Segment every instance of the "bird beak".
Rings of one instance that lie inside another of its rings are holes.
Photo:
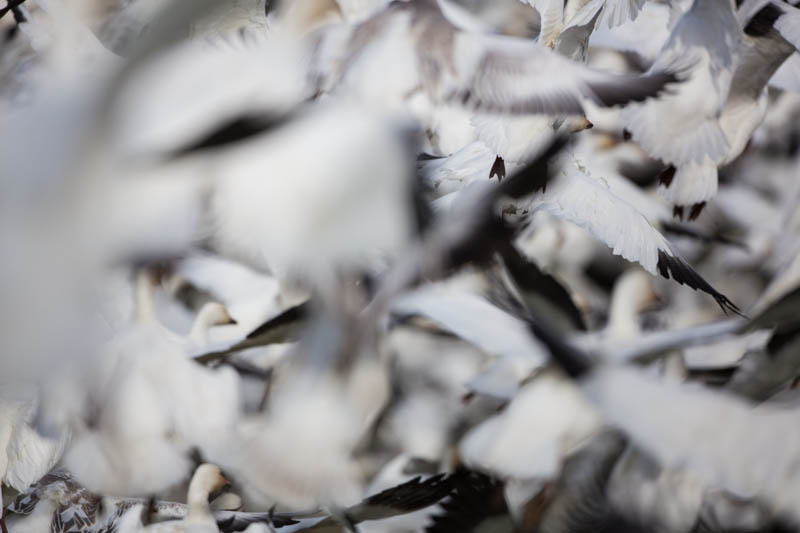
[[[222,479],[222,483],[221,487],[214,491],[209,495],[209,501],[213,501],[221,495],[225,493],[230,491],[232,487],[230,481],[223,477]]]

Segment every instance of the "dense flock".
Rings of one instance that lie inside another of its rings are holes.
[[[780,0],[0,0],[0,293],[0,462],[2,533],[273,532],[579,533],[800,531],[800,6]]]

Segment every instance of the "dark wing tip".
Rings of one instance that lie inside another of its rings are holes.
[[[556,137],[545,150],[531,162],[503,181],[500,186],[496,188],[496,198],[509,197],[513,199],[518,199],[538,191],[543,191],[555,172],[548,164],[566,145],[569,140],[565,137]]]
[[[572,326],[579,331],[587,331],[586,325],[582,314],[575,304],[566,288],[552,276],[542,271],[535,262],[529,260],[517,249],[513,243],[502,243],[499,251],[502,262],[514,282],[522,292],[530,292],[542,296],[567,318]]]
[[[667,279],[672,279],[681,285],[685,284],[695,290],[699,290],[712,296],[725,314],[731,312],[744,318],[747,318],[736,305],[731,302],[728,298],[716,290],[690,266],[679,256],[673,256],[662,250],[659,250],[657,268],[660,275]]]
[[[632,76],[618,76],[608,81],[602,82],[590,82],[589,86],[597,103],[605,107],[623,105],[633,102],[641,102],[649,98],[656,97],[666,90],[667,85],[680,82],[685,78],[680,72],[666,71],[660,71],[652,73]]]
[[[507,511],[501,506],[496,505],[503,502],[503,498],[497,498],[497,492],[502,490],[503,484],[495,479],[479,472],[467,470],[462,470],[453,474],[455,488],[449,499],[441,504],[443,512],[430,517],[431,523],[425,528],[425,533],[464,533],[478,530],[480,525],[489,517]]]
[[[454,487],[454,476],[441,473],[430,477],[424,480],[418,476],[409,481],[378,493],[365,499],[361,505],[389,507],[403,513],[415,511],[436,504],[451,493]]]
[[[529,316],[526,321],[529,329],[537,339],[546,345],[554,362],[558,364],[565,373],[569,376],[576,379],[586,376],[592,369],[594,365],[589,357],[580,350],[566,342],[558,333],[556,329],[545,324]]]
[[[755,14],[744,27],[744,33],[753,37],[761,37],[767,35],[769,32],[774,30],[774,22],[785,13],[780,7],[772,3],[768,3]]]
[[[289,308],[277,315],[269,319],[248,334],[245,339],[251,340],[258,337],[281,326],[290,325],[305,320],[309,315],[310,305],[307,301]]]
[[[221,148],[229,145],[248,140],[256,136],[261,135],[287,124],[294,116],[290,113],[272,113],[274,114],[246,115],[232,117],[217,125],[210,131],[204,133],[187,144],[177,149],[170,156],[175,158],[206,150]]]

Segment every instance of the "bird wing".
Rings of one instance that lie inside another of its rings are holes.
[[[42,436],[28,424],[33,416],[33,404],[21,407],[24,417],[20,422],[13,434],[7,451],[9,462],[8,468],[3,479],[4,483],[18,491],[22,491],[41,478],[51,469],[60,458],[68,441],[66,435],[59,439],[50,439]]]
[[[639,211],[636,207],[614,192],[604,180],[592,177],[575,168],[566,168],[553,187],[542,195],[541,200],[535,209],[543,209],[555,216],[578,225],[612,248],[612,253],[632,262],[636,262],[653,275],[659,274],[666,278],[710,294],[725,311],[738,312],[738,308],[700,276],[677,252],[670,243]]]
[[[583,112],[582,100],[587,99],[603,107],[642,101],[659,94],[666,84],[677,81],[676,75],[668,71],[655,71],[642,75],[621,75],[604,72],[574,62],[528,40],[505,36],[459,32],[454,35],[452,60],[455,68],[442,84],[440,96],[446,100],[459,102],[466,106],[489,112],[518,113],[578,114]]]
[[[739,494],[756,496],[777,512],[784,512],[796,519],[799,514],[794,500],[800,490],[796,452],[800,440],[795,411],[763,405],[757,408],[730,395],[691,385],[664,382],[629,367],[601,369],[582,382],[583,391],[609,422],[621,428],[629,437],[667,468],[680,468],[694,473],[704,483]]]
[[[728,142],[716,119],[727,98],[742,36],[738,22],[728,2],[694,2],[691,9],[681,17],[650,70],[662,71],[669,69],[685,72],[689,78],[663,99],[632,106],[623,112],[629,130],[635,139],[650,155],[671,163],[701,162],[708,157],[714,162],[723,161],[729,150]]]
[[[645,0],[605,0],[604,8],[598,21],[599,25],[604,25],[610,28],[622,25],[626,22],[634,20],[637,18],[645,3]]]
[[[544,354],[541,349],[528,333],[524,322],[491,304],[480,296],[464,291],[449,290],[441,287],[430,287],[407,294],[396,300],[392,309],[395,314],[404,315],[421,315],[433,320],[446,330],[480,348],[486,353],[503,357],[519,358],[541,364],[545,361]]]

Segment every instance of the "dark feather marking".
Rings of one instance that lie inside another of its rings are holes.
[[[553,277],[541,271],[535,263],[525,258],[511,242],[501,248],[500,252],[503,262],[516,285],[523,291],[539,294],[550,302],[569,319],[570,323],[578,330],[585,331],[586,327],[581,312],[574,303],[567,290]]]
[[[537,319],[528,316],[526,321],[529,329],[537,339],[546,345],[550,353],[551,357],[562,369],[568,375],[573,378],[579,378],[587,374],[593,366],[590,357],[577,348],[567,343],[553,328]]]
[[[412,179],[411,196],[411,204],[416,234],[421,237],[426,233],[433,223],[434,219],[434,213],[428,198],[432,188],[424,180],[421,174],[417,173]]]
[[[688,218],[691,221],[696,220],[701,213],[707,202],[703,201],[703,202],[696,203],[691,206],[690,211]]]
[[[207,133],[174,152],[172,157],[178,157],[204,150],[218,148],[248,139],[278,128],[289,122],[292,117],[291,112],[273,115],[245,116],[234,117],[219,125],[212,131]]]
[[[772,356],[776,355],[780,350],[792,342],[800,336],[800,322],[796,323],[784,324],[776,328],[767,344],[766,349],[767,353]]]
[[[506,196],[515,200],[536,192],[544,191],[552,175],[548,167],[549,161],[563,149],[567,142],[566,138],[558,138],[539,156],[532,162],[528,164],[517,172],[510,178],[504,181],[497,189],[497,199]]]
[[[676,171],[676,167],[672,165],[669,165],[658,175],[657,180],[659,184],[665,187],[669,187],[673,181]]]
[[[596,436],[584,447],[567,460],[555,490],[555,497],[550,507],[546,510],[540,527],[540,531],[568,531],[572,533],[646,533],[653,529],[630,521],[613,508],[607,497],[607,485],[618,460],[626,448],[626,439],[618,431],[607,431]]]
[[[430,525],[425,529],[425,533],[469,533],[477,530],[479,525],[491,516],[506,512],[502,499],[502,483],[497,480],[479,472],[467,471],[460,471],[453,475],[459,481],[455,490],[449,499],[441,504],[444,513],[432,515]]]
[[[748,35],[755,37],[762,37],[774,30],[774,22],[783,15],[784,11],[779,7],[774,4],[770,3],[760,9],[750,20],[744,28],[744,32]]]
[[[547,163],[566,145],[566,139],[558,138],[541,155],[514,174],[501,182],[486,198],[469,221],[472,227],[465,231],[463,235],[448,246],[442,267],[446,270],[457,269],[470,262],[485,262],[491,258],[499,243],[509,240],[514,234],[514,229],[495,213],[497,204],[501,198],[519,199],[535,192],[543,190],[553,175]]]
[[[269,320],[248,334],[245,339],[253,339],[278,327],[295,323],[296,322],[305,320],[309,315],[309,310],[310,304],[304,303],[294,306],[284,311],[275,317]]]
[[[493,164],[490,170],[489,178],[491,179],[495,174],[498,178],[498,182],[502,181],[505,177],[506,172],[503,158],[499,155],[497,155]]]
[[[679,78],[677,74],[672,72],[657,72],[649,74],[633,76],[604,83],[590,83],[590,87],[600,103],[607,107],[626,104],[632,102],[640,102],[652,97],[658,96],[664,90],[666,85],[678,82]]]
[[[667,233],[675,235],[688,237],[706,243],[718,243],[737,247],[745,250],[749,250],[747,244],[741,241],[720,235],[709,235],[702,233],[691,227],[678,224],[667,221],[661,221],[660,224],[663,230]]]
[[[418,476],[409,481],[378,493],[365,499],[359,506],[385,506],[405,513],[410,512],[436,504],[451,493],[458,478],[441,473],[423,480]]]
[[[684,208],[685,207],[676,205],[674,206],[673,207],[673,217],[678,218],[683,221],[684,215]]]
[[[225,358],[232,353],[256,346],[262,346],[278,342],[285,342],[296,339],[299,327],[309,315],[310,302],[304,302],[288,309],[268,320],[247,335],[245,339],[226,349],[202,354],[194,357],[195,361],[202,364],[211,364]]]
[[[681,285],[685,284],[695,290],[699,290],[712,296],[721,308],[726,314],[730,311],[737,315],[744,316],[738,307],[731,302],[728,298],[717,291],[681,258],[672,256],[659,249],[657,268],[661,276],[669,280],[672,275],[672,279]]]
[[[6,6],[0,9],[0,19],[2,19],[7,13],[11,12],[17,25],[28,21],[20,7],[26,0],[8,0]]]

